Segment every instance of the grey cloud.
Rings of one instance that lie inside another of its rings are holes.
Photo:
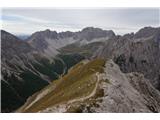
[[[52,29],[58,29],[59,31],[63,31],[67,29],[70,30],[76,30],[81,29],[84,27],[90,26],[99,27],[106,29],[114,28],[113,29],[114,31],[119,34],[124,34],[124,30],[127,32],[135,31],[142,27],[149,26],[159,26],[159,8],[109,8],[111,9],[106,8],[102,9],[98,8],[92,9],[63,9],[45,8],[41,8],[37,9],[33,8],[16,8],[12,9],[3,9],[2,14],[6,15],[8,14],[13,15],[17,15],[21,16],[35,19],[35,21],[33,20],[27,19],[31,21],[25,24],[26,26],[31,25],[30,32],[37,31],[36,28],[46,28],[50,27]],[[19,26],[18,30],[19,29],[24,30],[23,32],[25,32],[24,26]],[[36,20],[49,21],[47,22],[42,22],[38,21],[36,25]],[[16,32],[16,28],[14,31],[14,26],[12,26],[12,32]],[[9,25],[5,27],[9,29]],[[122,30],[122,28],[126,28],[124,29]]]

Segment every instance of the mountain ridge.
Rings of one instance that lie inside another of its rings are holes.
[[[160,112],[160,106],[159,102],[160,98],[160,93],[153,88],[151,84],[146,82],[141,74],[137,73],[130,73],[126,74],[122,73],[116,64],[111,60],[107,60],[105,63],[103,59],[102,69],[98,73],[98,71],[92,74],[96,76],[92,78],[92,83],[87,77],[87,83],[88,88],[84,88],[85,85],[84,82],[82,87],[79,83],[75,92],[78,91],[78,96],[81,95],[82,89],[89,91],[89,94],[85,94],[83,93],[81,97],[74,98],[73,96],[69,97],[67,93],[62,95],[58,93],[63,91],[62,86],[60,90],[60,84],[62,85],[71,80],[62,77],[60,81],[56,81],[60,83],[54,83],[38,93],[34,96],[30,98],[31,102],[30,101],[15,112]],[[83,61],[75,66],[70,70],[71,74],[73,70],[75,71],[79,69],[84,66],[85,67],[89,70],[93,71],[92,66],[97,64],[99,60],[95,59],[87,62]],[[72,87],[69,85],[66,86],[68,90],[72,88],[75,84],[76,83],[81,81],[80,79],[76,79],[76,81],[70,82],[68,83],[72,85]],[[90,91],[89,87],[93,84],[94,79],[93,78],[97,78],[94,88]],[[49,92],[45,94],[41,92],[48,89]],[[83,74],[84,70],[80,72],[75,76],[79,74]],[[143,82],[145,89],[141,87]],[[70,98],[64,99],[66,95]],[[60,96],[61,100],[56,101]],[[54,93],[59,88],[59,92]],[[57,96],[54,100],[52,96]],[[73,90],[70,94],[74,95]],[[38,100],[33,103],[31,103],[35,100]],[[87,68],[88,64],[90,67]],[[130,104],[133,102],[135,104]],[[91,66],[89,64],[93,64]],[[63,102],[60,101],[63,100]]]

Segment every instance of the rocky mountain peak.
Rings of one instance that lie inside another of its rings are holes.
[[[82,31],[82,32],[95,31],[99,31],[97,30],[102,31],[102,29],[93,27],[85,27],[87,28],[83,28]]]
[[[60,32],[59,34],[59,38],[65,38],[70,37],[74,37],[75,33],[73,32],[67,31],[65,32]]]
[[[89,27],[85,27],[87,28],[82,29],[82,31],[80,31],[77,35],[79,39],[85,39],[89,41],[93,39],[106,37],[110,38],[115,36],[115,33],[111,30],[103,30],[99,28]]]
[[[132,33],[134,32],[123,35],[124,38],[132,39],[134,37],[134,33]]]
[[[49,29],[44,30],[47,32],[51,32],[51,30]]]
[[[56,31],[52,31],[48,29],[46,29],[46,30],[33,33],[29,39],[32,38],[36,38],[41,39],[39,38],[43,39],[47,37],[48,38],[57,39],[58,33]]]
[[[15,41],[13,40],[18,40],[20,39],[15,36],[4,30],[1,30],[1,40],[10,40]]]
[[[152,27],[145,27],[139,30],[139,31],[135,33],[135,38],[149,37],[157,34],[158,32],[159,30],[160,32],[160,27],[156,28]]]
[[[23,54],[26,54],[31,52],[35,50],[36,49],[34,49],[26,42],[22,40],[21,40],[17,37],[12,34],[7,32],[3,30],[1,30],[1,44],[2,48],[1,46],[2,52],[2,60],[6,59],[8,60],[12,60],[16,55],[19,56]]]

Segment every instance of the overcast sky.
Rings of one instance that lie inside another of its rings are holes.
[[[148,26],[156,27],[160,26],[160,12],[158,8],[131,8],[123,8],[98,9],[100,8],[94,9],[48,9],[50,8],[43,9],[23,8],[19,9],[13,8],[15,9],[3,9],[2,12],[1,20],[2,24],[2,29],[3,29],[14,34],[30,34],[36,31],[38,31],[48,29],[55,30],[59,32],[62,31],[78,31],[84,28],[89,26],[98,27],[108,30],[109,29],[113,30],[116,34],[123,34],[132,32],[136,32],[139,29],[143,27]]]

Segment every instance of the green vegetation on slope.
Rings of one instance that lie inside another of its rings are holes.
[[[23,71],[19,74],[18,78],[19,77],[23,80],[19,80],[14,74],[10,76],[7,76],[9,75],[3,73],[5,80],[9,81],[10,85],[5,84],[7,83],[2,82],[2,87],[3,89],[1,90],[2,96],[1,102],[2,104],[2,112],[11,112],[19,107],[25,103],[27,98],[43,88],[48,85],[48,83],[45,78],[42,78],[39,74],[39,73],[46,76],[49,81],[55,80],[59,78],[59,75],[64,74],[64,70],[66,73],[68,69],[80,61],[84,59],[84,57],[78,54],[67,54],[69,55],[64,54],[62,55],[57,55],[54,60],[54,62],[50,62],[48,59],[42,58],[37,58],[37,62],[36,63],[32,61],[28,61],[28,63],[26,63],[26,66],[31,70],[26,70],[22,69],[19,65],[19,68]],[[16,95],[14,94],[18,94],[18,96]]]
[[[22,112],[36,112],[40,111],[57,104],[66,102],[67,101],[76,99],[84,97],[88,95],[92,92],[95,87],[97,81],[97,77],[93,76],[96,75],[94,74],[98,72],[102,73],[103,71],[103,67],[105,64],[105,60],[100,59],[96,59],[86,63],[83,61],[76,65],[72,68],[69,70],[68,74],[67,74],[58,80],[54,82],[46,88],[44,89],[50,89],[53,85],[54,87],[54,89],[46,95],[33,104],[32,106],[27,109],[23,109]]]
[[[64,55],[60,54],[56,56],[53,62],[51,62],[47,59],[43,59],[39,60],[39,63],[42,63],[40,64],[33,64],[34,68],[41,73],[47,76],[52,80],[58,79],[59,75],[63,74],[64,70],[66,73],[68,69],[80,61],[84,59],[84,57],[78,54],[67,54],[69,55],[63,54]]]
[[[59,52],[67,54],[71,54],[76,53],[80,54],[88,58],[90,58],[93,54],[99,47],[100,46],[104,45],[104,43],[102,42],[92,42],[94,43],[90,43],[85,45],[79,46],[81,45],[77,44],[74,43],[61,48],[59,51]]]

